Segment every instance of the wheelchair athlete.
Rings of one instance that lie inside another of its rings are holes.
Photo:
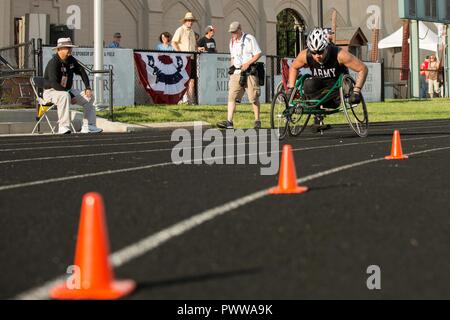
[[[306,79],[303,85],[303,93],[306,99],[311,100],[319,100],[324,97],[337,81],[342,74],[348,74],[348,68],[358,73],[357,74],[356,85],[352,88],[344,88],[344,92],[351,94],[349,102],[357,106],[361,101],[361,90],[367,80],[368,68],[364,63],[347,51],[340,48],[330,43],[328,34],[325,29],[316,28],[308,35],[307,44],[308,49],[302,51],[294,61],[289,71],[289,78],[287,95],[290,99],[298,76],[299,69],[305,67],[309,67],[312,73],[312,77]],[[321,108],[338,108],[341,102],[338,89],[335,91]],[[332,128],[329,126],[323,126],[323,117],[316,116],[312,129],[316,132],[326,130]]]

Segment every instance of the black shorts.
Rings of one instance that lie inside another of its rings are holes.
[[[323,98],[333,87],[336,83],[338,79],[327,79],[321,78],[311,77],[306,79],[303,85],[303,93],[308,100],[319,100]],[[326,107],[336,108],[340,106],[340,90],[335,90],[325,102]]]

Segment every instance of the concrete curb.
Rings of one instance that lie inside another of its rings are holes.
[[[204,122],[175,122],[161,123],[131,124],[116,122],[112,122],[103,118],[97,117],[97,126],[103,129],[105,133],[128,133],[161,130],[159,131],[170,130],[174,130],[180,128],[191,129],[200,124],[205,128],[212,128],[211,124]],[[35,110],[31,109],[20,110],[0,110],[0,136],[22,135],[29,136],[35,125]],[[75,128],[77,131],[81,130],[82,121],[83,117],[83,113],[78,111],[72,111],[72,117]],[[50,134],[50,129],[47,124],[43,122],[41,128],[41,134]],[[56,123],[57,119],[57,115],[56,111],[49,112],[49,117],[52,123]]]
[[[97,118],[97,126],[103,129],[105,133],[127,133],[149,131],[162,130],[172,130],[180,128],[190,129],[197,125],[201,124],[205,128],[212,128],[211,124],[204,122],[197,121],[187,122],[178,122],[156,123],[134,124],[130,124],[118,122],[112,122],[106,119],[102,118]]]

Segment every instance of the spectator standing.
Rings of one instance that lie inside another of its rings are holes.
[[[205,28],[205,36],[201,38],[198,42],[199,51],[202,52],[213,53],[217,53],[217,49],[215,39],[213,38],[215,34],[215,29],[214,27],[210,25]]]
[[[236,103],[241,100],[246,91],[254,112],[255,120],[254,129],[261,129],[260,112],[260,103],[259,99],[261,91],[257,71],[255,74],[256,68],[256,62],[262,57],[262,52],[257,42],[256,38],[252,35],[244,33],[240,23],[236,21],[231,24],[229,30],[231,34],[230,46],[231,60],[228,103],[228,116],[227,120],[217,124],[218,127],[224,129],[234,129],[233,120],[236,108]]]
[[[426,98],[427,96],[427,89],[428,83],[427,72],[429,65],[430,61],[430,57],[428,56],[427,55],[425,59],[422,63],[420,67],[420,80],[421,94],[421,98]]]
[[[172,45],[175,51],[190,52],[197,52],[197,43],[195,37],[195,33],[192,28],[194,22],[198,21],[191,12],[188,12],[182,20],[181,18],[182,26],[177,29],[172,39]],[[196,64],[196,60],[195,55],[190,56],[191,62],[191,73],[186,98],[188,104],[195,104],[196,97],[195,96],[195,82],[197,70]]]
[[[428,83],[428,92],[431,99],[434,98],[435,94],[437,93],[439,97],[440,90],[439,75],[439,62],[436,57],[436,55],[431,55],[430,57],[430,61],[427,73]]]
[[[159,51],[174,51],[174,49],[171,44],[171,34],[168,32],[163,32],[160,36],[160,42],[156,47],[155,49]]]
[[[121,44],[120,44],[122,36],[121,35],[118,31],[117,33],[115,33],[113,37],[113,41],[108,45],[108,48],[121,48]]]

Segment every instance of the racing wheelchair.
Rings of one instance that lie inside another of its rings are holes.
[[[307,126],[312,116],[323,119],[327,116],[343,112],[352,131],[359,137],[367,137],[369,126],[367,107],[363,96],[361,96],[361,103],[357,105],[352,105],[349,100],[356,82],[349,74],[342,74],[333,86],[320,100],[307,100],[303,93],[304,81],[312,76],[307,74],[298,78],[292,93],[291,97],[287,97],[283,89],[276,94],[272,103],[271,114],[271,128],[276,130],[276,133],[279,140],[283,140],[288,134],[293,137],[300,136]],[[332,99],[337,99],[340,105],[335,108],[326,107]]]

